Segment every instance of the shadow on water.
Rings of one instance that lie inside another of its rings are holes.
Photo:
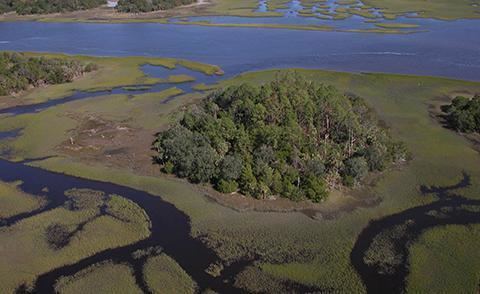
[[[423,195],[432,194],[436,196],[437,200],[429,204],[411,208],[396,214],[390,215],[375,221],[371,221],[358,237],[350,256],[351,262],[363,281],[368,293],[403,293],[406,289],[406,280],[409,273],[409,247],[428,229],[446,225],[467,225],[480,223],[480,200],[469,199],[457,194],[456,190],[464,188],[471,184],[469,175],[464,173],[461,181],[454,185],[448,186],[421,186],[420,190]],[[371,254],[375,254],[375,244],[381,240],[391,242],[393,260],[389,262],[383,258],[374,259]]]

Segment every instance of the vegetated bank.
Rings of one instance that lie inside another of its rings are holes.
[[[0,54],[0,96],[9,95],[23,91],[30,87],[39,87],[43,85],[54,84],[60,84],[70,82],[85,73],[90,72],[96,69],[96,65],[92,63],[86,63],[74,60],[54,58],[32,57],[17,53],[4,52]]]
[[[196,183],[212,183],[218,191],[225,193],[238,192],[262,199],[277,195],[294,200],[310,199],[316,203],[326,198],[330,189],[342,186],[353,186],[361,182],[370,172],[383,170],[390,165],[406,159],[407,152],[403,144],[392,139],[387,130],[379,126],[379,122],[374,113],[361,98],[342,94],[334,87],[310,81],[296,74],[288,73],[263,86],[242,85],[229,87],[211,95],[199,105],[193,106],[184,114],[183,118],[169,129],[160,133],[154,143],[154,148],[158,153],[156,159],[165,173],[172,173]]]
[[[8,12],[13,11],[21,15],[34,14],[42,14],[63,12],[67,12],[79,10],[84,10],[98,7],[107,3],[105,0],[0,0],[0,13],[4,13]]]
[[[165,10],[173,8],[178,6],[191,4],[197,1],[195,0],[119,0],[117,7],[116,7],[118,11],[122,12],[133,13],[147,12],[159,10]]]
[[[452,100],[450,104],[442,106],[441,108],[445,115],[448,126],[457,131],[467,133],[480,133],[480,95],[476,94],[472,99],[462,96],[458,96]]]

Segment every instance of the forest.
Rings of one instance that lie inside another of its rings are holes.
[[[119,0],[117,7],[117,10],[121,12],[132,13],[148,12],[153,11],[170,9],[178,6],[190,4],[195,2],[195,0]]]
[[[238,192],[261,199],[276,195],[294,200],[308,199],[318,203],[326,198],[330,189],[345,186],[355,186],[361,184],[369,172],[380,171],[395,163],[406,159],[407,153],[403,143],[393,140],[386,129],[380,126],[376,115],[361,98],[340,93],[336,88],[309,80],[295,73],[289,73],[277,77],[274,81],[258,86],[246,84],[229,87],[211,94],[201,103],[190,107],[183,115],[181,119],[165,131],[160,132],[152,147],[157,153],[155,159],[166,173],[171,173],[196,183],[211,183],[219,191],[225,193]]]
[[[64,83],[73,81],[77,77],[87,72],[90,72],[96,69],[96,65],[92,63],[82,63],[78,61],[57,58],[29,57],[19,53],[2,52],[0,55],[0,96],[13,94],[25,90],[30,87],[37,87],[43,85]]]
[[[21,15],[34,14],[42,14],[63,12],[81,10],[89,9],[97,7],[102,5],[107,2],[103,0],[0,0],[0,13],[14,11]]]
[[[446,115],[447,122],[450,127],[458,131],[468,133],[476,132],[480,132],[480,95],[476,95],[470,99],[462,96],[458,96],[452,100],[451,104],[442,106],[442,110]]]

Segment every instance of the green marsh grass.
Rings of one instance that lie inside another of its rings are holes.
[[[122,264],[115,264],[110,262],[93,265],[86,269],[79,272],[73,276],[63,277],[59,280],[55,286],[55,290],[59,293],[66,294],[70,294],[83,293],[87,294],[104,293],[122,293],[141,294],[142,292],[136,284],[132,269],[128,265]]]
[[[46,53],[24,53],[29,56],[41,56],[49,58],[58,58],[73,59],[93,63],[98,65],[99,69],[91,73],[84,75],[73,82],[34,89],[15,99],[22,99],[25,104],[38,103],[53,99],[62,98],[72,94],[78,90],[91,90],[110,89],[114,87],[139,84],[146,85],[150,85],[164,81],[162,79],[150,77],[141,70],[141,66],[147,64],[157,66],[161,66],[172,69],[179,65],[183,66],[189,69],[211,75],[222,72],[219,67],[192,61],[168,58],[142,57],[97,57],[73,55]],[[174,77],[173,80],[179,79]]]
[[[21,182],[8,183],[0,182],[0,219],[10,217],[22,213],[31,211],[40,208],[47,203],[43,197],[31,195],[25,193],[18,188]]]
[[[240,212],[217,204],[202,196],[205,192],[202,188],[174,178],[137,175],[129,170],[102,166],[94,163],[86,164],[75,158],[59,155],[48,143],[41,140],[22,150],[29,154],[29,148],[46,151],[59,157],[31,163],[36,166],[73,175],[125,185],[159,195],[190,216],[193,230],[191,235],[204,237],[208,245],[215,249],[221,258],[226,262],[247,256],[253,252],[260,256],[259,268],[265,274],[275,279],[294,281],[323,288],[332,288],[341,292],[364,292],[362,283],[350,263],[349,255],[357,236],[369,221],[432,201],[431,197],[423,197],[419,190],[420,185],[437,185],[450,184],[461,177],[464,170],[471,175],[473,185],[462,191],[465,197],[478,198],[478,189],[480,181],[480,157],[467,140],[453,132],[442,127],[429,114],[429,105],[433,99],[442,98],[447,99],[451,93],[461,91],[480,92],[480,83],[460,81],[441,78],[383,74],[358,74],[298,69],[297,71],[310,79],[336,86],[342,91],[359,95],[375,109],[380,119],[384,121],[396,138],[405,142],[414,159],[395,170],[386,171],[367,193],[381,197],[382,201],[379,205],[371,208],[360,208],[348,213],[342,213],[334,220],[314,220],[299,212],[287,213]],[[55,121],[55,115],[68,111],[90,111],[119,119],[132,119],[132,125],[151,129],[152,133],[165,126],[176,116],[184,105],[200,99],[202,95],[182,95],[166,104],[159,104],[154,95],[147,94],[136,96],[128,102],[122,96],[112,96],[90,101],[76,102],[53,108],[51,114],[38,113],[34,115],[41,117],[45,126]],[[279,71],[273,70],[240,75],[233,79],[221,82],[219,87],[245,82],[262,83],[272,80]],[[139,118],[131,108],[150,109]],[[349,201],[347,197],[339,197],[329,201]],[[58,137],[65,137],[63,130],[53,132]],[[413,271],[411,279],[415,279],[419,271]],[[2,123],[10,118],[2,118]],[[480,229],[474,228],[476,234]]]
[[[193,294],[196,290],[196,285],[190,277],[172,258],[165,254],[161,254],[159,255],[148,258],[144,266],[144,277],[147,284],[153,293],[182,293],[186,294],[190,293]]]
[[[74,235],[66,247],[54,249],[48,244],[45,234],[46,228],[52,224],[61,224],[72,230],[80,223],[92,219],[98,212],[100,194],[89,190],[72,190],[69,196],[83,204],[80,210],[70,210],[63,206],[52,209],[23,220],[9,227],[0,228],[1,249],[0,260],[0,293],[12,293],[21,284],[31,285],[36,277],[41,274],[66,264],[70,264],[103,250],[129,244],[149,236],[149,221],[142,209],[132,202],[118,196],[112,196],[107,203],[110,209],[118,213],[120,204],[122,217],[129,222],[124,222],[107,215],[97,217],[87,223],[83,230]]]

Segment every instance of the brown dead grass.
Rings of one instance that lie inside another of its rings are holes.
[[[152,164],[152,158],[153,152],[149,152],[153,136],[150,131],[139,128],[133,128],[125,121],[119,122],[105,119],[95,114],[79,114],[69,113],[68,116],[78,121],[78,127],[69,131],[69,138],[56,148],[60,153],[77,158],[85,162],[94,163],[101,163],[106,166],[110,167],[125,168],[139,174],[146,175],[157,175],[160,173],[158,167]]]

